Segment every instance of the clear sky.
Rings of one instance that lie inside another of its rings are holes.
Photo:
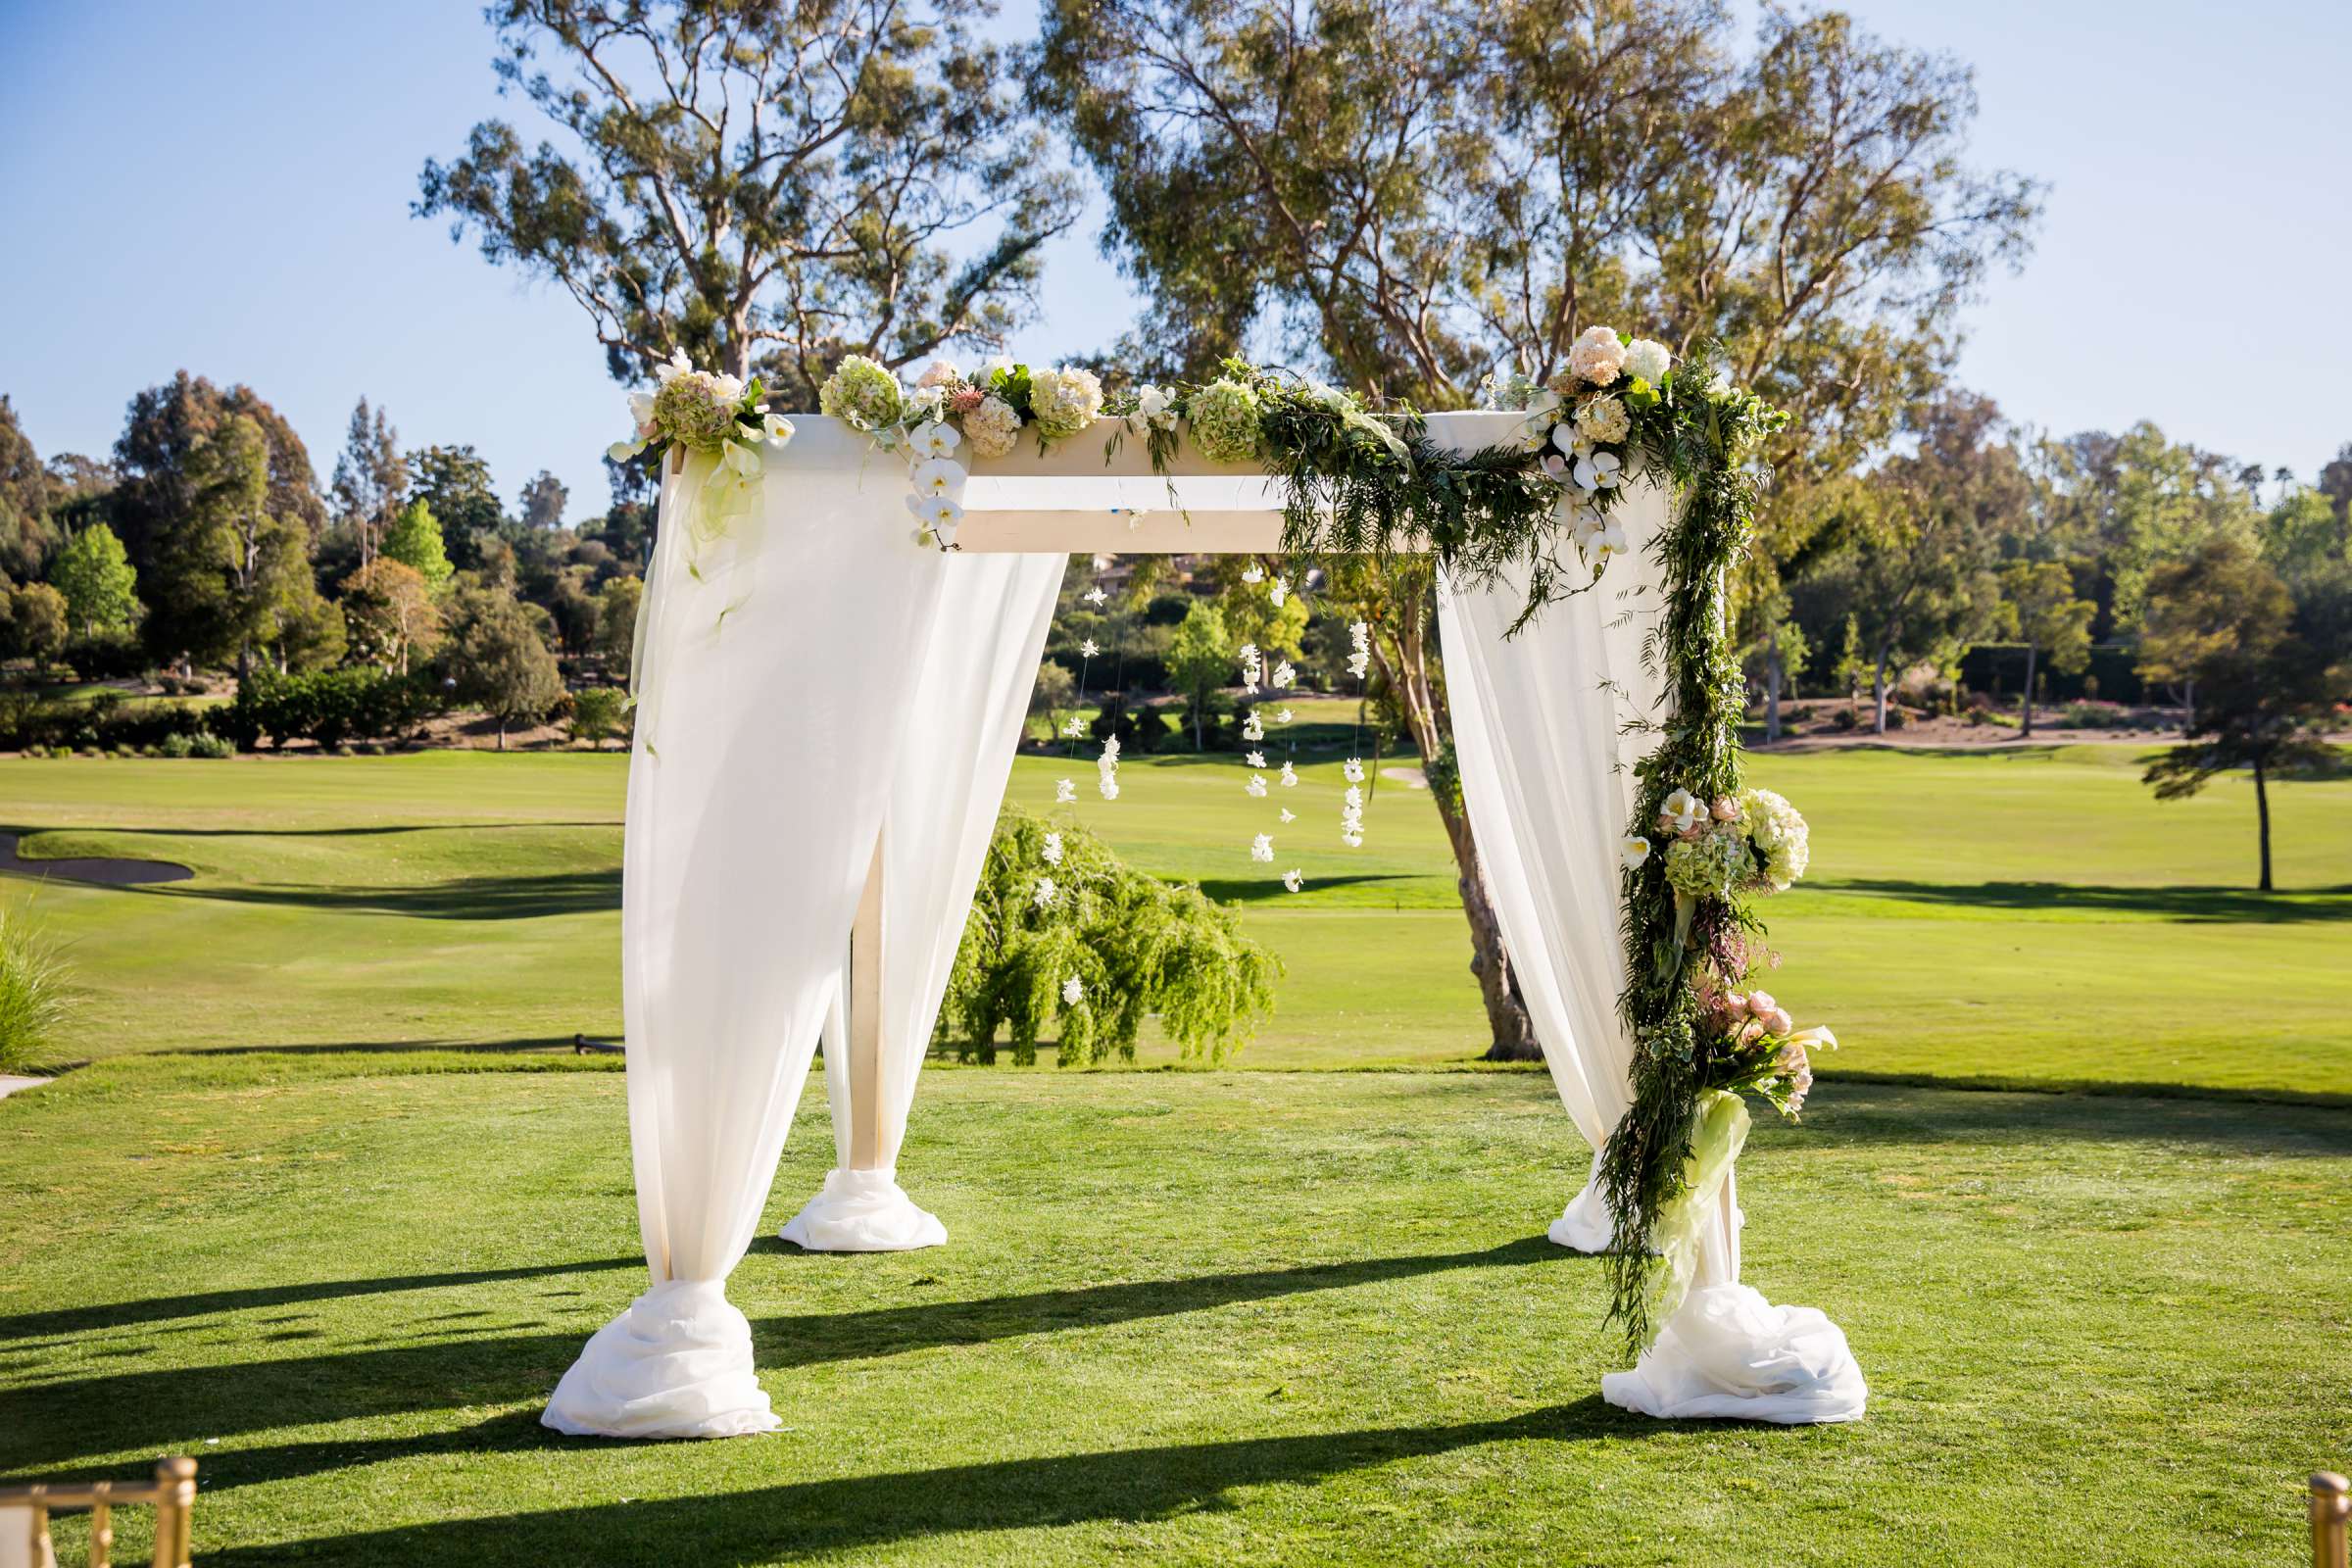
[[[359,395],[387,406],[407,445],[472,441],[489,460],[507,501],[542,466],[572,486],[574,517],[604,509],[600,449],[622,431],[623,406],[578,308],[408,216],[422,160],[457,152],[474,121],[501,112],[530,129],[528,106],[496,97],[490,33],[473,0],[404,0],[398,5],[240,0],[235,4],[0,0],[0,380],[40,452],[108,450],[130,394],[184,368],[221,382],[247,381],[294,420],[324,479]],[[2019,417],[2062,431],[2154,419],[2174,435],[2308,477],[2352,434],[2352,7],[2341,0],[2243,0],[2228,8],[2180,0],[1855,0],[1847,7],[1876,32],[1973,61],[1983,101],[1975,156],[2049,181],[2048,217],[2024,274],[1996,277],[1972,313],[1963,375]],[[1102,344],[1127,324],[1133,302],[1096,247],[1092,220],[1050,254],[1046,314],[1014,346],[1033,360]],[[1010,0],[1005,27],[1024,25],[1023,0]]]

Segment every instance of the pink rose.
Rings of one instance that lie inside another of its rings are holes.
[[[1783,1035],[1790,1034],[1794,1028],[1792,1016],[1784,1008],[1776,1008],[1766,1021],[1771,1033]]]
[[[1727,1011],[1736,1014],[1743,1013],[1746,1009],[1747,1000],[1743,995],[1735,992],[1726,994],[1722,1000],[1722,1004]]]
[[[1744,1047],[1753,1043],[1765,1033],[1765,1026],[1761,1020],[1751,1018],[1741,1025],[1736,1037],[1736,1044],[1740,1047]]]
[[[1740,808],[1735,798],[1727,795],[1717,797],[1712,804],[1711,812],[1715,820],[1725,822],[1737,820],[1740,815]]]
[[[1757,1018],[1769,1018],[1778,1008],[1778,1004],[1771,994],[1758,990],[1750,993],[1747,999],[1747,1008]]]

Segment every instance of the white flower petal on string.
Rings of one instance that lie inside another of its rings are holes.
[[[1077,1005],[1084,1000],[1084,988],[1079,977],[1072,976],[1063,981],[1060,994],[1065,1004],[1073,1006]]]
[[[1073,715],[1064,722],[1060,733],[1067,738],[1078,738],[1083,735],[1084,731],[1081,717]]]
[[[1091,638],[1082,641],[1080,650],[1083,658],[1091,659],[1099,653],[1099,647]]]
[[[1072,804],[1077,800],[1074,782],[1066,777],[1056,782],[1055,805]]]
[[[1064,857],[1063,836],[1058,832],[1048,832],[1044,837],[1042,855],[1048,863],[1057,866],[1061,863]]]
[[[956,449],[961,439],[957,430],[951,424],[935,419],[917,426],[909,438],[909,450],[915,459],[945,459]]]
[[[1116,774],[1121,746],[1115,733],[1106,737],[1102,754],[1098,760],[1098,790],[1104,800],[1115,800],[1119,792]]]
[[[1041,908],[1050,906],[1057,900],[1059,890],[1052,876],[1040,876],[1036,881],[1033,893],[1033,900],[1036,906]]]
[[[916,495],[926,497],[944,497],[960,500],[968,474],[961,465],[944,457],[938,457],[916,464],[911,472],[911,481]]]
[[[1270,684],[1274,690],[1287,689],[1293,686],[1296,680],[1296,672],[1294,667],[1287,660],[1277,663],[1273,671]]]
[[[1274,581],[1270,590],[1271,603],[1278,608],[1282,607],[1285,603],[1290,591],[1287,579],[1277,576]]]
[[[1344,777],[1351,784],[1360,784],[1365,775],[1361,758],[1349,758],[1344,762],[1343,769]]]
[[[1357,620],[1350,623],[1349,629],[1351,652],[1348,664],[1350,673],[1360,680],[1366,676],[1371,658],[1370,639],[1368,623],[1362,620]]]
[[[1296,787],[1299,781],[1295,771],[1293,762],[1286,760],[1280,766],[1280,782],[1284,788]]]
[[[1302,890],[1302,873],[1300,868],[1293,867],[1284,874],[1283,881],[1286,890],[1294,894]]]
[[[1262,775],[1253,773],[1247,778],[1246,793],[1251,798],[1265,798],[1268,792],[1266,781]]]
[[[1276,715],[1276,721],[1278,725],[1289,725],[1293,720],[1293,710],[1286,707],[1278,710]]]
[[[1086,603],[1099,607],[1106,602],[1108,596],[1100,586],[1091,589],[1082,597]]]
[[[1252,860],[1269,863],[1273,860],[1273,842],[1270,834],[1261,833],[1254,836],[1250,851]]]
[[[1254,741],[1263,740],[1265,732],[1263,722],[1257,710],[1253,709],[1245,716],[1242,728],[1242,735],[1245,740]]]
[[[1245,760],[1246,765],[1252,768],[1261,769],[1268,765],[1267,760],[1263,752],[1253,750],[1246,754]]]
[[[1297,819],[1295,812],[1286,808],[1281,810],[1278,820],[1285,825]]]
[[[1244,583],[1253,585],[1262,580],[1264,576],[1263,568],[1253,563],[1243,570],[1241,579]]]

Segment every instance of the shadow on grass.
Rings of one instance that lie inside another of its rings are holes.
[[[2012,910],[2091,910],[2184,922],[2271,923],[2352,920],[2352,884],[2269,894],[2242,888],[2159,886],[2131,887],[2021,881],[1961,884],[1889,879],[1835,879],[1819,882],[1815,891],[1900,899],[1904,901]]]
[[[1200,880],[1198,885],[1207,897],[1216,902],[1257,903],[1297,898],[1286,890],[1278,876],[1265,878],[1211,878]],[[1311,877],[1304,882],[1304,890],[1316,892],[1362,884],[1394,882],[1434,882],[1441,879],[1425,873],[1365,873],[1348,875]]]
[[[1833,1071],[1823,1076],[1799,1130],[1770,1117],[1758,1118],[1750,1143],[1765,1149],[1784,1139],[1823,1136],[1852,1144],[1959,1144],[2004,1149],[2058,1141],[2157,1143],[2183,1146],[2202,1145],[2233,1154],[2334,1158],[2352,1156],[2352,1100],[2294,1102],[2225,1090],[2173,1090],[2150,1097],[2143,1085],[2082,1086],[2086,1091],[2027,1085],[2011,1091],[1936,1079]]]
[[[1597,1396],[1499,1419],[1315,1433],[1002,1460],[792,1483],[750,1492],[554,1509],[399,1527],[312,1542],[206,1552],[201,1560],[224,1568],[318,1560],[319,1547],[362,1562],[607,1562],[626,1560],[731,1563],[867,1550],[932,1533],[1055,1529],[1103,1520],[1136,1523],[1233,1508],[1233,1492],[1248,1488],[1309,1484],[1353,1471],[1498,1443],[1625,1440],[1658,1435],[1670,1426],[1616,1410]],[[608,1440],[567,1440],[606,1448]],[[504,1432],[471,1434],[499,1442]]]
[[[19,827],[12,830],[25,834],[48,832],[99,835],[204,839],[219,838],[309,839],[316,838],[371,837],[417,833],[596,828],[622,829],[621,818],[590,820],[518,820],[408,823],[378,823],[311,828],[268,827],[125,826],[111,824],[78,824],[68,826]]]
[[[48,1335],[89,1332],[216,1313],[256,1309],[401,1292],[458,1287],[644,1267],[641,1256],[613,1258],[491,1269],[264,1286],[0,1317],[0,1349],[13,1348],[8,1343]]]
[[[621,871],[615,868],[531,875],[466,877],[410,886],[302,885],[200,885],[153,895],[339,912],[380,912],[410,917],[454,920],[504,920],[619,909],[621,898]]]
[[[468,1054],[507,1054],[552,1051],[577,1051],[576,1036],[524,1037],[499,1041],[421,1040],[412,1041],[297,1043],[224,1047],[188,1046],[160,1049],[141,1054],[160,1057],[216,1057],[401,1054],[438,1053]],[[597,1044],[593,1049],[606,1052],[612,1048]]]
[[[42,1479],[28,1471],[94,1453],[158,1451],[199,1430],[209,1436],[410,1415],[448,1407],[543,1401],[587,1338],[585,1329],[522,1335],[453,1330],[439,1341],[251,1362],[124,1372],[18,1386],[0,1393],[0,1466],[15,1479]],[[756,1361],[764,1372],[1107,1325],[1474,1267],[1504,1266],[1578,1257],[1538,1237],[1490,1249],[1096,1286],[971,1300],[908,1304],[823,1315],[754,1318]],[[275,1305],[386,1290],[542,1277],[626,1266],[634,1259],[500,1272],[267,1289],[7,1320],[20,1333],[150,1321],[195,1311]],[[445,1448],[451,1436],[442,1433],[225,1450],[206,1461],[208,1491]],[[749,1304],[777,1281],[738,1272],[734,1294]],[[861,1258],[808,1255],[806,1266],[858,1267]],[[781,1243],[767,1243],[759,1250],[804,1256]],[[504,1314],[532,1309],[523,1299],[502,1304]]]

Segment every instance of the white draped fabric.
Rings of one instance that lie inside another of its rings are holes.
[[[1667,492],[1643,484],[1618,508],[1632,546],[1592,591],[1554,607],[1509,639],[1503,634],[1525,606],[1524,586],[1506,580],[1473,592],[1444,587],[1440,604],[1452,721],[1464,797],[1513,965],[1562,1103],[1596,1154],[1629,1104],[1632,1044],[1615,1008],[1624,981],[1618,845],[1633,808],[1633,762],[1655,739],[1625,727],[1633,719],[1660,719],[1661,682],[1641,655],[1662,601],[1657,566],[1646,547],[1667,519]],[[1689,1298],[1634,1370],[1604,1377],[1603,1396],[1623,1407],[1661,1417],[1721,1416],[1788,1423],[1852,1420],[1864,1413],[1865,1383],[1840,1332],[1816,1310],[1774,1307],[1739,1281],[1740,1212],[1728,1163],[1701,1238],[1698,1269]],[[1553,1242],[1589,1252],[1604,1250],[1613,1229],[1604,1199],[1591,1178],[1549,1229]]]
[[[882,843],[890,906],[883,927],[883,1052],[875,1116],[878,1134],[871,1166],[855,1169],[844,1017],[834,1006],[825,1035],[825,1060],[838,1161],[820,1193],[782,1229],[782,1238],[813,1250],[901,1250],[942,1244],[946,1229],[899,1187],[895,1170],[920,1070],[998,815],[1067,559],[1057,555],[955,555],[938,560],[947,579],[918,686],[906,711],[910,739],[892,781]]]

